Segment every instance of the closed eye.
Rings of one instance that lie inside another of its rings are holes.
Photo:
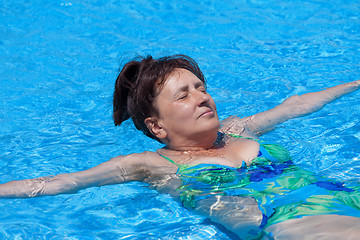
[[[183,93],[179,95],[178,100],[187,99],[185,98],[189,95],[187,93]]]
[[[196,89],[206,94],[207,93],[206,88],[202,83],[201,85],[199,85]]]
[[[201,92],[206,93],[207,92],[205,87],[202,87],[198,88]]]

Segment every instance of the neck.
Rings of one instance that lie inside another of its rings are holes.
[[[211,149],[215,148],[215,143],[217,139],[217,134],[213,136],[207,138],[202,136],[201,141],[179,141],[181,142],[168,141],[166,144],[166,148],[170,150],[179,151],[202,151]]]
[[[177,146],[167,145],[166,147],[167,149],[181,152],[190,151],[202,151],[211,149],[215,146],[212,144],[211,145],[205,146]]]

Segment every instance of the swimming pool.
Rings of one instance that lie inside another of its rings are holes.
[[[111,117],[111,96],[119,64],[139,54],[159,56],[176,53],[185,53],[197,60],[208,80],[208,88],[217,103],[219,115],[222,119],[229,115],[247,116],[273,107],[289,96],[317,90],[360,78],[360,3],[356,1],[216,1],[136,1],[66,1],[52,2],[40,1],[2,1],[0,10],[0,43],[1,75],[0,128],[1,182],[87,169],[120,154],[156,149],[160,146],[136,131],[129,121],[119,128],[114,128]],[[182,208],[168,196],[148,189],[144,183],[129,184],[87,189],[77,194],[31,199],[0,200],[0,238],[33,239],[51,238],[58,239],[230,239],[235,237]],[[277,130],[264,136],[265,140],[281,144],[288,148],[298,164],[305,168],[342,181],[355,182],[359,178],[360,142],[360,99],[358,93],[347,96],[311,116],[293,120],[281,125]]]

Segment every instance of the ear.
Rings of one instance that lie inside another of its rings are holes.
[[[164,139],[167,137],[167,133],[166,132],[157,118],[153,117],[149,117],[145,119],[144,122],[147,127],[152,134],[159,139]]]

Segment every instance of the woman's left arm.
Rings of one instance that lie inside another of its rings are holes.
[[[360,88],[360,80],[339,85],[318,92],[314,92],[301,95],[295,95],[288,98],[282,103],[274,108],[264,112],[261,112],[252,116],[243,119],[233,118],[225,119],[223,123],[223,131],[250,137],[257,137],[263,135],[263,134],[272,130],[274,126],[290,119],[307,115],[322,109],[325,105],[339,98]]]

